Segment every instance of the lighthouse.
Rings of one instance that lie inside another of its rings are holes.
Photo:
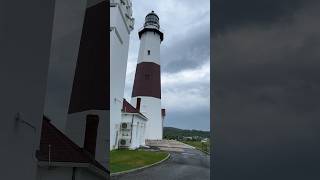
[[[131,104],[139,104],[141,113],[142,113],[149,119],[146,125],[146,139],[151,140],[158,140],[162,139],[163,129],[162,117],[161,112],[161,79],[160,74],[161,70],[160,65],[160,45],[163,40],[163,33],[160,28],[159,19],[158,15],[153,11],[146,15],[144,25],[138,34],[140,39],[140,46],[133,88],[132,95]]]

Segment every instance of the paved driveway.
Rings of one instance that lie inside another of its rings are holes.
[[[210,157],[199,151],[191,148],[180,147],[171,152],[169,149],[171,155],[170,159],[164,162],[159,165],[149,168],[135,172],[127,174],[114,177],[110,178],[113,180],[210,180]]]

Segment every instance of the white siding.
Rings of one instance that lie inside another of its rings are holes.
[[[146,126],[147,120],[142,118],[140,115],[136,114],[131,114],[125,113],[123,114],[122,115],[122,122],[126,122],[130,123],[133,122],[132,133],[132,139],[131,144],[129,148],[131,149],[135,149],[140,147],[141,146],[145,145],[145,134],[144,134]],[[118,137],[119,137],[117,141],[119,142],[119,139],[121,139],[121,132],[120,130]]]

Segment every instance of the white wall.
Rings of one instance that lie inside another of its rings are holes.
[[[111,6],[110,11],[110,25],[111,29],[110,34],[110,92],[110,149],[115,148],[116,144],[115,140],[116,136],[117,127],[121,121],[121,114],[122,102],[124,94],[125,81],[127,62],[129,46],[129,34],[131,30],[128,25],[130,24],[129,20],[126,17],[125,13],[131,14],[131,9],[127,10],[119,1],[114,1],[116,2],[115,6]]]
[[[141,98],[141,104],[140,109],[141,113],[145,115],[148,119],[147,123],[146,124],[146,139],[153,140],[157,140],[162,139],[163,131],[162,123],[161,110],[161,99],[155,98],[153,97],[139,96],[137,97],[133,97],[131,101],[131,104],[136,104],[136,102],[137,98]]]
[[[139,141],[140,146],[145,146],[146,145],[145,140],[146,140],[146,136],[145,132],[146,130],[146,126],[147,122],[143,122],[145,123],[140,124],[140,130],[141,128],[140,134],[140,138],[139,136],[140,141],[140,143]]]
[[[83,147],[84,145],[85,132],[86,124],[86,119],[87,115],[98,115],[99,117],[99,121],[97,135],[95,159],[99,162],[105,167],[107,168],[108,166],[109,139],[107,134],[109,129],[108,123],[109,121],[109,111],[101,110],[88,110],[90,111],[85,111],[77,113],[70,114],[68,115],[68,119],[66,125],[66,135],[78,145],[78,146]]]
[[[1,179],[19,180],[22,179],[35,179],[36,175],[36,163],[35,152],[39,145],[45,97],[47,74],[48,70],[54,10],[54,1],[50,0],[32,0],[24,1],[0,0],[0,80],[1,84],[0,91],[0,112],[1,116],[0,137],[0,159]],[[20,113],[21,119],[31,124],[33,128],[24,123],[19,123],[14,120],[17,113]]]
[[[141,146],[145,145],[145,134],[144,134],[146,126],[147,120],[143,118],[139,115],[137,114],[127,113],[123,113],[122,116],[122,122],[124,122],[131,123],[133,119],[133,121],[132,134],[132,139],[131,144],[129,148],[131,149],[135,149],[140,147]],[[121,139],[121,131],[119,131],[119,137],[117,141],[119,142],[119,139]],[[128,137],[129,139],[131,138],[129,137]]]
[[[154,32],[148,31],[144,33],[143,33],[140,40],[140,45],[139,49],[138,62],[136,63],[147,62],[153,62],[159,65],[160,65],[160,35]],[[148,50],[150,50],[150,55],[148,55]]]

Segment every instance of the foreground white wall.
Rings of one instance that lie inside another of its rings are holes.
[[[129,47],[129,35],[133,28],[133,19],[131,19],[132,14],[131,9],[131,0],[122,1],[126,4],[121,3],[120,0],[112,0],[110,4],[110,149],[116,148],[116,136],[119,124],[121,121],[121,114],[122,102],[124,94],[125,80]]]
[[[32,0],[24,1],[0,0],[0,80],[1,84],[0,93],[0,112],[1,116],[0,137],[0,157],[1,161],[0,165],[1,179],[19,180],[21,179],[32,180],[36,178],[36,162],[35,153],[40,141],[41,125],[43,114],[47,76],[49,61],[54,9],[54,1],[50,0]],[[18,112],[20,115],[19,121],[14,120]]]

